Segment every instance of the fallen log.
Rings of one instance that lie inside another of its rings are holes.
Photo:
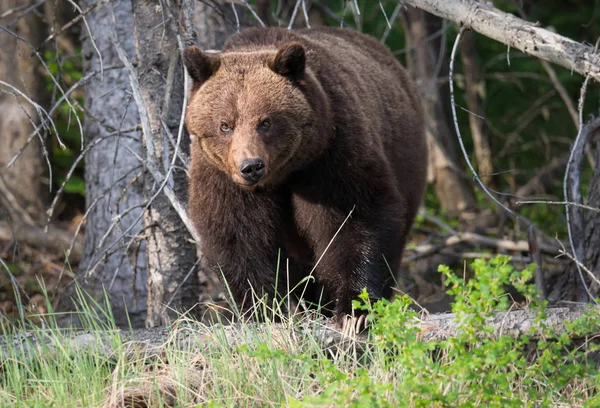
[[[6,222],[0,220],[0,241],[9,242],[15,241],[18,243],[27,245],[38,248],[45,249],[53,253],[64,254],[68,251],[73,238],[73,234],[65,230],[50,225],[47,233],[41,228],[33,225],[25,224],[20,224],[13,227]],[[72,264],[78,264],[83,255],[83,238],[79,237],[76,241],[69,255],[69,262]]]
[[[198,323],[175,324],[168,328],[159,328],[94,332],[88,331],[66,332],[57,336],[56,331],[47,331],[25,332],[14,335],[0,337],[0,362],[10,358],[29,360],[38,353],[51,352],[55,350],[67,350],[71,353],[81,353],[89,350],[110,357],[124,351],[131,354],[148,356],[160,355],[169,347],[185,350],[196,349],[201,350],[225,340],[231,348],[254,342],[264,337],[256,334],[264,333],[273,339],[280,339],[282,343],[299,342],[312,339],[325,350],[334,350],[348,346],[353,347],[364,345],[367,338],[366,334],[350,335],[343,334],[329,319],[307,320],[301,323],[292,325],[279,323],[267,324],[253,323],[209,326]],[[516,337],[527,334],[532,340],[540,337],[539,325],[535,322],[537,311],[524,309],[498,313],[487,320],[487,324],[493,328],[492,334],[485,334],[494,338],[502,336]],[[408,323],[420,331],[419,338],[423,342],[441,341],[457,336],[461,323],[453,313],[424,315]],[[560,307],[549,308],[541,324],[558,335],[565,332],[567,323],[572,322],[581,317],[589,310],[600,312],[600,306],[578,304],[571,304]],[[115,336],[119,336],[121,344],[118,349],[113,347]],[[596,334],[600,334],[600,326]]]

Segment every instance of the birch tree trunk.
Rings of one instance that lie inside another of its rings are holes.
[[[43,178],[45,171],[40,140],[36,137],[10,169],[6,167],[15,154],[20,150],[39,121],[35,108],[22,97],[13,91],[0,83],[0,208],[4,209],[13,223],[31,224],[44,222],[44,207],[48,189],[48,180]],[[44,95],[41,66],[37,56],[32,56],[32,49],[24,42],[16,38],[15,34],[36,47],[42,39],[44,26],[38,15],[30,12],[18,20],[14,25],[8,26],[17,13],[0,20],[0,25],[7,26],[15,35],[0,29],[0,80],[13,86],[39,104],[43,105]],[[27,0],[1,0],[0,5],[0,15],[9,10],[16,8],[24,8],[31,3]],[[4,218],[0,212],[0,219]]]
[[[126,327],[129,319],[133,327],[143,327],[146,315],[146,247],[141,234],[141,212],[144,201],[141,177],[142,167],[131,153],[142,155],[142,149],[139,132],[118,133],[123,130],[137,126],[139,122],[137,107],[132,98],[128,75],[124,68],[106,69],[121,63],[111,39],[111,35],[116,35],[121,45],[131,58],[136,57],[131,28],[133,24],[131,2],[127,0],[115,0],[110,3],[98,6],[85,17],[92,36],[82,23],[83,61],[84,74],[98,72],[86,86],[84,106],[87,112],[84,123],[85,145],[95,142],[99,142],[87,155],[85,160],[86,206],[89,212],[86,223],[84,258],[81,269],[80,282],[84,289],[99,301],[103,298],[103,289],[108,292],[114,317],[119,326]],[[95,4],[97,0],[84,0],[81,6],[87,7]],[[123,211],[128,211],[124,216],[118,217]],[[118,220],[115,228],[110,228]]]
[[[443,209],[451,216],[462,216],[476,210],[477,205],[472,188],[460,167],[457,153],[456,138],[450,124],[445,106],[448,100],[444,95],[437,83],[438,78],[445,74],[448,66],[445,52],[440,52],[440,47],[444,46],[440,40],[430,40],[431,36],[441,29],[441,20],[418,9],[409,6],[403,16],[407,39],[407,49],[411,50],[408,59],[408,67],[420,90],[423,102],[427,126],[426,132],[430,149],[430,163],[429,167],[430,179],[434,184],[435,190]]]

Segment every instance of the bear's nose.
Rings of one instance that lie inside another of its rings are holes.
[[[263,175],[265,171],[264,163],[261,159],[257,158],[251,158],[253,159],[248,159],[243,162],[242,163],[239,168],[239,172],[243,179],[249,182],[256,183]]]

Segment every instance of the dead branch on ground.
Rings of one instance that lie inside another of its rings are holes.
[[[38,352],[45,350],[50,352],[58,347],[64,350],[65,341],[69,343],[68,350],[74,354],[92,350],[97,353],[109,357],[125,350],[131,355],[162,355],[168,345],[184,350],[196,349],[200,351],[225,339],[231,348],[258,341],[262,336],[256,336],[257,332],[269,333],[275,338],[301,342],[312,338],[325,350],[334,350],[347,346],[364,345],[367,338],[366,334],[346,336],[330,320],[324,319],[315,320],[307,319],[301,323],[291,326],[283,323],[269,324],[250,323],[229,325],[175,324],[168,328],[162,327],[146,329],[64,333],[65,338],[57,337],[56,333],[40,331],[0,337],[0,362],[8,358],[16,358],[11,350],[22,350],[24,358],[31,359]],[[518,337],[527,336],[531,339],[537,339],[550,333],[559,335],[567,331],[567,325],[584,316],[587,311],[594,310],[600,312],[598,306],[571,304],[565,306],[547,309],[545,318],[537,323],[538,311],[525,309],[497,313],[486,320],[486,326],[491,327],[493,331],[477,334],[482,337],[498,338],[502,336]],[[410,321],[408,325],[417,329],[419,340],[425,342],[442,341],[458,336],[462,326],[461,320],[453,312],[443,314],[423,315]],[[120,336],[124,346],[114,349],[112,340],[116,334]]]
[[[82,259],[83,253],[83,237],[79,237],[72,246],[71,243],[73,237],[72,233],[54,226],[50,225],[46,233],[43,229],[31,224],[25,224],[11,225],[4,221],[0,221],[0,241],[9,242],[16,241],[16,243],[23,244],[38,248],[42,248],[51,252],[61,254],[65,254],[71,264],[77,264]]]

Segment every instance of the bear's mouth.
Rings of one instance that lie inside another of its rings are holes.
[[[243,178],[236,175],[232,177],[232,181],[237,185],[243,189],[251,191],[256,189],[265,185],[265,180],[266,182],[268,178],[266,173],[264,176],[257,180],[247,180]]]
[[[249,189],[255,189],[260,183],[260,181],[254,181],[238,180],[234,180],[235,183],[241,187]]]

